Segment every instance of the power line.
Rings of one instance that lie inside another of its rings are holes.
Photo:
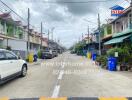
[[[3,14],[5,12],[0,8],[0,10]]]
[[[21,19],[25,22],[27,23],[27,20],[26,20],[21,16],[17,13],[5,3],[1,0],[0,1],[4,6],[5,6],[11,11],[15,14]],[[34,26],[30,24],[30,26],[34,27],[36,26]]]
[[[0,2],[8,8],[14,13],[18,16],[25,21],[25,19],[18,14],[13,10],[5,3],[1,0],[0,1]],[[26,22],[27,22],[27,21],[26,20]]]

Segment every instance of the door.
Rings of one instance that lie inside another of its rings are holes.
[[[5,53],[2,51],[0,51],[0,72],[1,78],[4,78],[10,75],[10,73],[8,69],[10,68],[9,63],[8,59],[7,61],[6,58]]]
[[[8,70],[10,74],[10,75],[17,74],[15,73],[20,72],[18,71],[19,69],[18,65],[19,67],[19,62],[18,64],[19,61],[17,57],[14,53],[10,52],[5,52],[5,54],[6,58],[9,63],[8,67],[9,65]]]

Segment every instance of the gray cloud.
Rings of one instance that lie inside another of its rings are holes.
[[[101,2],[94,2],[94,0],[93,1],[92,3],[92,0],[82,0],[84,1],[80,0],[57,0],[55,1],[59,4],[67,7],[69,12],[70,12],[75,15],[80,16],[88,14],[94,14],[98,12],[99,11],[98,7],[99,9]],[[83,2],[81,3],[76,3],[78,2]],[[66,3],[67,2],[71,2],[70,3]],[[64,2],[65,2],[65,3],[61,3]]]

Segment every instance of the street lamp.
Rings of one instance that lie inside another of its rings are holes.
[[[43,32],[43,23],[41,21],[41,44],[40,49],[42,49],[42,44]]]
[[[53,33],[55,29],[55,27],[52,27],[51,32],[52,30],[52,40],[54,40],[53,37]]]

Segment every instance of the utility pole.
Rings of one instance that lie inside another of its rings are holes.
[[[42,45],[43,33],[43,23],[41,21],[41,44],[40,49],[42,49]]]
[[[53,42],[54,40],[54,31],[55,27],[53,27],[52,30],[52,35],[51,33],[52,37]]]
[[[88,48],[87,48],[89,52],[89,42],[90,44],[89,39],[89,25],[88,27],[87,33],[88,32],[87,34],[88,38]]]
[[[49,34],[49,28],[48,31],[48,50],[49,48],[49,36],[50,32]]]
[[[101,55],[101,32],[100,27],[101,29],[100,24],[100,14],[98,14],[98,27],[99,35],[98,33],[99,37],[99,55]]]
[[[89,38],[90,37],[89,26],[88,27],[88,45],[90,43]]]
[[[27,52],[29,55],[30,47],[30,30],[29,32],[30,26],[30,9],[28,7],[28,20],[27,18],[28,24],[28,37],[27,48]]]
[[[53,28],[52,31],[52,40],[54,40],[53,37]]]

